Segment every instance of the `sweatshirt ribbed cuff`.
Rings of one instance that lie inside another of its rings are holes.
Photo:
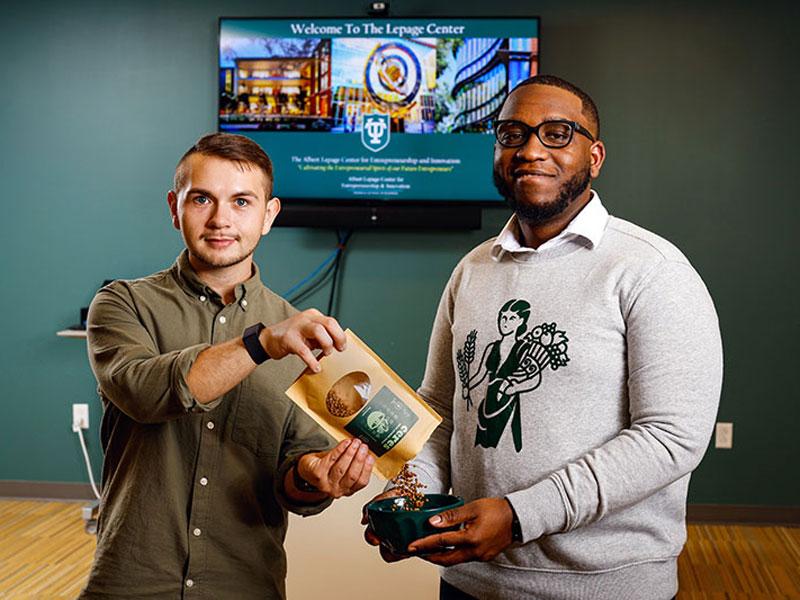
[[[549,478],[535,484],[531,487],[513,492],[505,496],[511,503],[520,522],[522,533],[522,543],[527,543],[545,535],[563,531],[566,526],[567,514],[563,499],[555,482]]]

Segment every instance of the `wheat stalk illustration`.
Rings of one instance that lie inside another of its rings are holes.
[[[463,389],[466,393],[467,410],[470,410],[472,403],[469,384],[470,374],[470,366],[474,360],[475,356],[476,339],[477,335],[477,330],[472,330],[467,336],[463,349],[459,349],[456,354],[459,378]]]

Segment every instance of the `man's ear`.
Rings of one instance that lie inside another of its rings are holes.
[[[262,231],[262,235],[266,235],[270,230],[275,219],[278,215],[281,209],[281,204],[279,198],[273,197],[266,202],[266,209]]]
[[[178,198],[176,194],[173,190],[170,190],[167,195],[167,201],[168,203],[172,221],[172,224],[175,229],[180,231],[180,222],[178,216]]]
[[[598,140],[591,145],[590,152],[591,159],[590,162],[590,170],[591,178],[595,180],[599,175],[606,156],[606,151],[603,142]]]

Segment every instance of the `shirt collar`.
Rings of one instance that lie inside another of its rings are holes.
[[[191,295],[197,297],[203,302],[207,298],[216,299],[221,302],[220,296],[199,278],[188,258],[188,250],[184,249],[176,260],[173,270],[177,280],[183,289]],[[253,274],[244,282],[236,286],[235,295],[236,300],[245,311],[248,303],[245,299],[248,295],[252,297],[258,288],[263,287],[258,266],[253,262]]]
[[[568,224],[563,231],[553,238],[545,242],[537,248],[526,247],[520,244],[521,234],[517,214],[513,214],[493,243],[491,252],[495,260],[499,260],[505,252],[514,253],[539,253],[564,243],[585,241],[590,249],[594,249],[601,241],[609,216],[598,194],[592,189],[589,202],[583,208]]]

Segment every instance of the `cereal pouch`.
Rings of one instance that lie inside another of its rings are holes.
[[[363,441],[376,456],[375,470],[384,478],[391,479],[399,473],[405,463],[414,458],[441,421],[441,417],[362,341],[348,328],[347,334],[347,350],[335,353],[321,359],[322,372],[316,374],[307,369],[285,393],[337,441],[354,437]]]

